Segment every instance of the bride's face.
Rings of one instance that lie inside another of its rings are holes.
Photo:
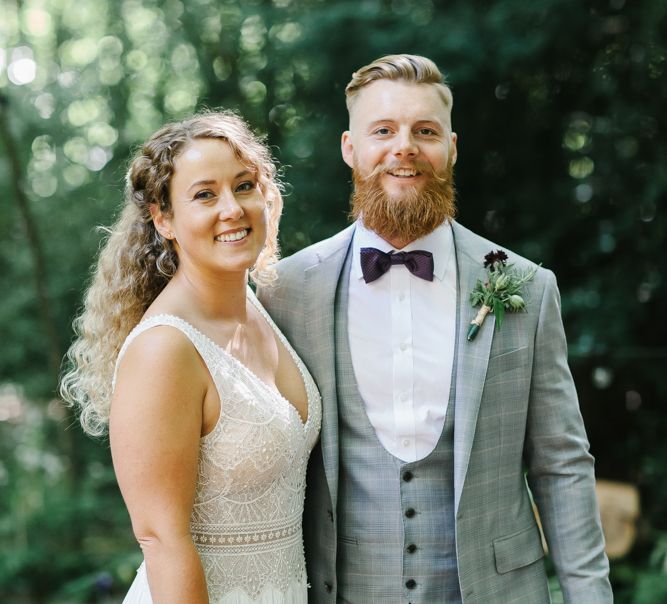
[[[254,265],[266,239],[265,197],[259,186],[256,168],[243,164],[236,156],[228,143],[219,139],[203,138],[194,140],[186,145],[174,162],[174,171],[170,185],[171,216],[165,216],[158,212],[154,217],[156,226],[162,235],[172,240],[179,259],[179,270],[195,269],[209,273],[245,272]]]

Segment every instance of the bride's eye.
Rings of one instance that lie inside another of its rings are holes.
[[[236,189],[236,192],[247,192],[251,191],[255,189],[257,185],[254,181],[245,181],[241,183],[240,183]]]
[[[199,191],[194,195],[194,199],[201,200],[209,200],[215,198],[216,196],[212,191],[208,190],[201,190],[203,191]]]

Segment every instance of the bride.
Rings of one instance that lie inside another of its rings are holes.
[[[125,205],[102,250],[82,314],[75,321],[77,337],[68,354],[70,366],[60,385],[63,398],[79,408],[82,427],[91,435],[109,434],[114,468],[144,560],[124,602],[129,603],[305,603],[308,599],[301,526],[307,458],[318,436],[321,417],[319,394],[305,367],[247,286],[248,273],[260,285],[271,281],[277,254],[277,227],[282,205],[275,168],[267,149],[240,118],[231,112],[210,112],[164,126],[149,139],[134,158],[128,173]]]

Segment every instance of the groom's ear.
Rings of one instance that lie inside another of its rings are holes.
[[[350,131],[346,131],[342,133],[341,142],[341,149],[342,157],[346,164],[351,168],[353,168],[353,146]]]
[[[457,134],[453,131],[450,135],[450,152],[449,150],[452,166],[456,164],[458,152],[457,149],[457,139],[458,141]]]

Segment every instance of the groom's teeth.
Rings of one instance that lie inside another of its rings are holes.
[[[223,234],[215,237],[215,241],[226,242],[231,242],[236,241],[242,239],[246,237],[248,233],[248,229],[243,229],[233,233],[227,234]]]
[[[416,176],[417,172],[415,170],[405,169],[398,169],[390,172],[391,175],[399,177],[409,177]]]

